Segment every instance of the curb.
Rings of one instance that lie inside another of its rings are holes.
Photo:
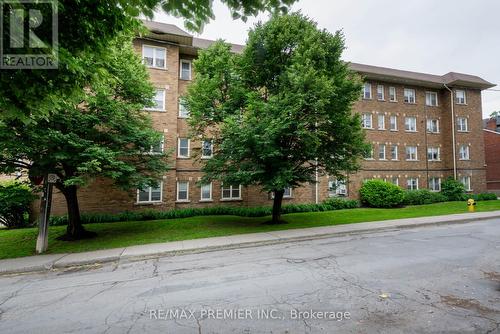
[[[452,219],[436,221],[428,221],[413,223],[407,223],[408,219],[414,218],[403,219],[401,223],[390,224],[395,220],[337,225],[334,227],[355,227],[354,229],[343,231],[334,231],[323,233],[314,233],[313,228],[309,228],[313,233],[307,234],[308,228],[305,228],[306,234],[297,236],[283,237],[273,235],[283,231],[262,232],[268,234],[270,239],[258,241],[238,242],[212,246],[202,246],[185,249],[176,249],[165,251],[153,252],[149,254],[139,255],[122,255],[128,247],[106,250],[102,252],[116,252],[118,255],[108,255],[82,260],[65,261],[64,259],[78,253],[55,254],[51,255],[54,259],[42,264],[28,266],[3,271],[0,267],[0,277],[3,276],[45,272],[78,267],[92,266],[115,262],[116,263],[122,262],[127,263],[170,256],[176,256],[242,248],[246,248],[278,244],[328,238],[371,233],[376,232],[395,231],[423,227],[471,223],[471,221],[480,221],[500,218],[500,211],[495,211],[493,215],[487,216],[471,217],[461,218],[454,220]],[[357,228],[363,224],[372,224],[371,226],[364,228]],[[374,226],[373,223],[378,223],[383,224],[384,222],[388,225]],[[231,236],[249,236],[249,234],[241,234]],[[10,261],[21,260],[26,258],[17,258]],[[286,230],[287,231],[294,231],[294,229]],[[322,228],[328,228],[327,225]],[[185,240],[186,243],[191,240]]]

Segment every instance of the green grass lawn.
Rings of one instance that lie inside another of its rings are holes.
[[[380,209],[364,208],[323,212],[287,214],[282,217],[289,224],[271,225],[263,224],[269,217],[253,218],[230,216],[209,216],[167,220],[143,221],[91,224],[84,225],[87,229],[99,233],[97,238],[73,242],[60,241],[55,238],[64,233],[65,226],[54,226],[49,229],[49,253],[79,252],[120,247],[135,245],[229,235],[290,229],[345,224],[395,219],[463,213],[468,212],[465,202],[446,202],[428,205],[412,206],[396,209]],[[10,230],[0,229],[0,259],[11,258],[34,255],[37,232],[35,227],[26,229]],[[476,211],[487,211],[500,210],[500,200],[478,202]]]

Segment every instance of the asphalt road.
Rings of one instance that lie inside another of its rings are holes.
[[[0,277],[0,333],[283,333],[500,333],[500,219],[478,222],[330,238],[266,246],[170,257],[136,262],[74,268],[46,273]]]

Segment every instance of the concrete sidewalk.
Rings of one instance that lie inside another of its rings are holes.
[[[142,245],[87,252],[59,254],[42,255],[4,260],[0,260],[0,274],[42,271],[60,268],[110,262],[125,261],[131,261],[187,253],[211,251],[215,250],[255,246],[328,237],[332,236],[406,228],[455,223],[463,223],[494,218],[500,218],[500,211],[459,214],[440,216],[414,218],[350,224],[343,225],[296,229],[247,234],[160,243]]]

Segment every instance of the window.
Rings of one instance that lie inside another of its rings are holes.
[[[161,202],[162,200],[162,185],[161,181],[157,187],[146,187],[142,189],[138,189],[137,192],[137,203],[148,203]]]
[[[440,161],[440,148],[438,147],[429,147],[427,150],[427,157],[429,161]]]
[[[179,115],[177,115],[181,118],[188,118],[189,116],[189,111],[186,104],[184,99],[180,98],[179,101]]]
[[[418,190],[418,178],[408,178],[407,181],[407,189],[410,190]]]
[[[417,120],[416,122],[416,117],[406,117],[405,120],[405,130],[411,132],[416,132],[416,126]]]
[[[427,119],[427,131],[431,133],[439,133],[439,120],[435,119]]]
[[[166,68],[166,49],[161,47],[156,47],[143,45],[142,51],[143,59],[145,66],[153,68],[162,68],[162,69]]]
[[[237,200],[241,199],[241,185],[235,186],[231,185],[225,186],[223,184],[222,189],[222,199],[225,200]]]
[[[456,90],[455,93],[455,100],[456,104],[466,104],[466,95],[465,90]]]
[[[153,105],[154,106],[145,108],[146,110],[157,111],[165,111],[165,90],[161,89],[157,89],[154,97],[152,103],[153,101]]]
[[[471,177],[469,176],[462,176],[461,178],[460,176],[460,181],[464,186],[466,191],[472,191],[471,186]]]
[[[470,158],[470,149],[468,145],[461,145],[459,149],[459,159],[462,160],[469,160]]]
[[[187,80],[191,80],[191,61],[187,60],[180,60],[180,79]]]
[[[161,139],[158,143],[158,144],[151,146],[150,151],[150,153],[155,154],[162,154],[164,151],[164,137],[163,135]]]
[[[290,187],[288,187],[284,189],[284,193],[283,197],[286,198],[291,198],[292,196],[292,188]]]
[[[426,92],[426,105],[429,106],[438,106],[438,96],[436,92]]]
[[[398,160],[398,146],[396,145],[392,145],[391,148],[391,159],[394,160]]]
[[[188,158],[190,155],[190,140],[187,138],[179,138],[178,141],[178,157],[183,158]]]
[[[457,120],[457,131],[461,132],[465,132],[469,131],[468,126],[468,119],[464,117],[458,117]]]
[[[389,87],[389,91],[390,99],[391,102],[397,102],[396,88],[394,87]]]
[[[364,128],[371,129],[372,127],[372,114],[368,113],[363,113],[362,116],[362,127]]]
[[[212,200],[212,183],[208,183],[210,184],[202,184],[200,188],[200,197],[201,201],[208,201]]]
[[[187,181],[181,181],[177,182],[177,201],[183,201],[185,202],[189,201],[189,182]]]
[[[384,86],[382,85],[378,85],[377,88],[377,98],[378,100],[383,101],[385,99],[384,90]]]
[[[395,184],[393,185],[399,186],[399,178],[397,177],[392,177],[391,179],[391,183]]]
[[[378,129],[381,130],[385,130],[385,116],[383,114],[379,114],[378,117]]]
[[[374,156],[374,152],[373,145],[370,145],[369,150],[366,152],[365,153],[364,159],[369,160],[373,160]]]
[[[406,160],[415,161],[417,160],[417,147],[415,146],[407,146],[406,149]]]
[[[379,147],[379,160],[386,160],[386,146],[384,144],[380,144]]]
[[[328,189],[329,197],[343,197],[347,196],[347,189],[346,184],[344,180],[330,180],[328,183]]]
[[[413,104],[416,103],[415,94],[415,90],[413,89],[409,89],[405,88],[404,91],[404,101],[405,103],[409,103]]]
[[[204,140],[202,143],[202,158],[211,158],[213,155],[213,142],[210,140]]]
[[[441,178],[437,177],[430,177],[428,183],[428,188],[432,191],[440,191],[441,189]]]
[[[396,131],[398,130],[397,121],[397,116],[393,115],[391,116],[390,117],[390,130],[392,131]]]
[[[371,93],[371,84],[369,83],[365,83],[363,89],[363,98],[366,99],[370,99],[372,98]]]

